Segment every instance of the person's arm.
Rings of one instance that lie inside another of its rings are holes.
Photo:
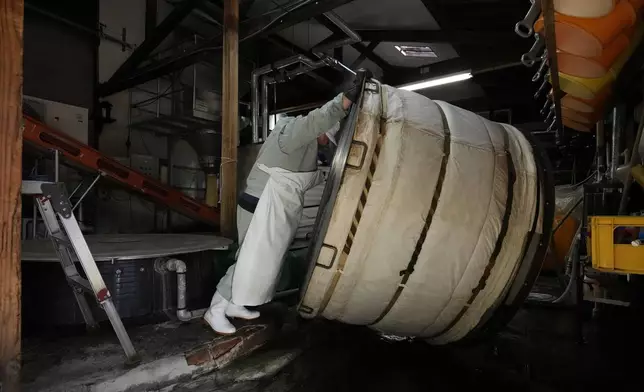
[[[351,105],[351,101],[344,96],[344,94],[340,94],[320,108],[313,110],[305,116],[298,116],[283,127],[278,136],[278,143],[281,150],[287,154],[299,148],[308,144],[315,139],[329,130],[338,122],[346,116]]]

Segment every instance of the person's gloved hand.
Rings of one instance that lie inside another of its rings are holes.
[[[356,74],[353,79],[352,83],[343,91],[344,96],[353,103],[357,101],[360,93],[361,93],[361,87],[364,79],[370,79],[373,77],[373,73],[366,69],[362,68],[357,70]]]

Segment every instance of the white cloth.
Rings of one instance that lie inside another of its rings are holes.
[[[232,302],[238,305],[249,306],[255,306],[271,301],[274,292],[278,275],[282,265],[283,257],[293,239],[301,216],[304,203],[304,193],[321,182],[323,178],[321,171],[307,172],[293,172],[276,167],[270,168],[260,163],[259,168],[269,174],[269,179],[259,201],[241,247],[238,259],[235,268],[232,287]]]

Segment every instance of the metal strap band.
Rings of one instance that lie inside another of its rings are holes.
[[[374,325],[382,320],[394,306],[405,287],[410,275],[414,272],[414,268],[416,264],[426,238],[427,233],[432,222],[442,190],[451,149],[451,135],[445,114],[440,106],[436,105],[441,115],[444,131],[443,156],[439,173],[431,204],[420,235],[417,241],[414,251],[406,269],[401,272],[402,279],[397,289],[388,304],[377,319],[373,321],[370,325]]]
[[[472,290],[472,294],[467,302],[452,321],[444,328],[439,332],[427,338],[434,338],[440,336],[452,328],[463,316],[482,290],[486,287],[487,281],[501,251],[509,226],[509,220],[511,215],[513,202],[514,190],[514,186],[516,179],[516,171],[512,157],[509,151],[509,136],[507,131],[504,127],[504,141],[506,154],[508,173],[506,206],[499,235],[489,261],[476,287]]]

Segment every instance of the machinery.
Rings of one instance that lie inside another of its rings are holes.
[[[576,194],[564,210],[558,211],[559,220],[553,230],[555,243],[550,252],[550,260],[559,257],[558,266],[547,265],[548,272],[557,274],[568,283],[560,296],[541,301],[562,305],[575,303],[581,310],[590,301],[596,310],[603,304],[630,306],[640,290],[635,276],[644,273],[641,260],[640,232],[644,222],[642,216],[642,170],[641,139],[644,120],[642,115],[641,64],[643,53],[641,42],[644,29],[641,18],[642,2],[635,0],[582,2],[571,0],[562,0],[551,2],[533,1],[524,19],[517,23],[515,31],[520,37],[536,39],[532,49],[521,58],[524,65],[531,67],[540,62],[532,81],[539,83],[534,99],[545,100],[541,113],[548,128],[538,136],[541,140],[553,135],[558,147],[550,154],[560,160],[562,156],[583,156],[575,146],[582,139],[587,151],[595,151],[592,160],[576,160],[588,173],[582,181],[554,181],[569,184]]]
[[[527,295],[540,269],[549,241],[554,213],[553,186],[547,157],[530,136],[507,124],[494,123],[462,109],[372,81],[366,83],[361,101],[346,119],[317,220],[314,242],[309,253],[309,275],[304,284],[299,313],[306,318],[321,316],[353,324],[366,325],[388,334],[419,337],[435,344],[444,344],[490,332],[507,322]]]

